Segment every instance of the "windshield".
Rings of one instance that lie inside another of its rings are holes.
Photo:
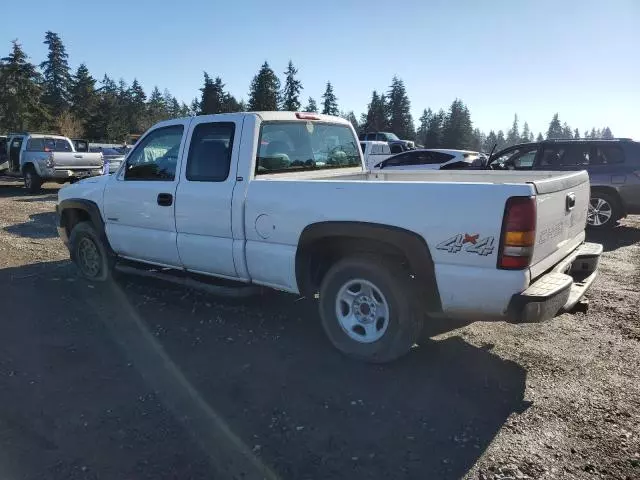
[[[358,147],[358,143],[350,128],[346,125],[315,122],[310,121],[306,122],[266,122],[262,124],[257,162],[256,173],[261,174],[281,172],[292,170],[298,171],[303,170],[356,167],[361,165],[360,151]]]
[[[398,136],[393,133],[384,133],[383,135],[385,136],[387,141],[396,141],[400,140]]]

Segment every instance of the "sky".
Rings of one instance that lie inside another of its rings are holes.
[[[290,58],[298,69],[303,86],[303,106],[310,95],[319,103],[327,81],[332,81],[341,111],[353,110],[358,118],[365,111],[373,90],[387,91],[395,74],[405,82],[416,124],[423,109],[446,109],[456,97],[468,105],[474,125],[484,131],[510,128],[515,112],[520,118],[520,128],[526,120],[534,133],[545,132],[554,113],[559,113],[560,120],[581,131],[609,126],[617,137],[640,138],[640,0],[490,0],[400,0],[392,1],[368,0],[278,1],[237,0],[123,1],[96,2],[58,0],[53,8],[50,0],[29,0],[29,10],[38,11],[39,15],[27,15],[28,21],[3,21],[0,30],[0,56],[8,54],[13,39],[18,39],[34,64],[45,59],[44,33],[49,29],[61,35],[73,70],[83,61],[96,79],[106,74],[115,79],[138,80],[148,93],[156,85],[188,103],[200,93],[204,70],[214,77],[219,75],[235,98],[247,100],[250,82],[265,59],[281,78]]]

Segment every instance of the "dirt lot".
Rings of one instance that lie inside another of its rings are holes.
[[[472,479],[515,478],[584,479],[595,478],[640,479],[640,218],[630,218],[612,232],[590,236],[606,246],[599,279],[590,294],[591,308],[587,314],[565,314],[549,323],[529,325],[476,323],[447,332],[414,349],[405,359],[384,367],[355,363],[336,353],[325,339],[312,302],[276,293],[241,301],[225,300],[156,282],[129,278],[112,285],[90,285],[78,278],[55,232],[54,206],[57,191],[53,186],[34,198],[13,184],[0,182],[0,284],[2,288],[0,350],[0,479],[276,478],[297,479],[359,478]]]

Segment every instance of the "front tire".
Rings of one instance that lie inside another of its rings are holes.
[[[347,257],[332,266],[323,279],[320,291],[320,315],[325,332],[334,346],[346,355],[369,362],[382,363],[394,360],[407,353],[419,338],[423,322],[423,317],[414,283],[408,272],[396,263],[371,256]]]
[[[587,219],[587,226],[593,229],[603,229],[612,228],[622,216],[621,209],[617,198],[610,194],[596,191],[592,192],[589,205]]]
[[[76,224],[71,233],[69,240],[69,248],[72,260],[76,265],[82,276],[88,280],[92,281],[103,282],[111,278],[114,262],[113,256],[109,251],[93,226],[90,222],[81,222]]]
[[[33,166],[27,166],[23,174],[25,187],[29,193],[33,193],[34,194],[39,192],[41,188],[43,181],[41,177],[38,174]]]

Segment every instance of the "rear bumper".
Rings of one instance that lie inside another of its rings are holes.
[[[59,168],[53,169],[46,169],[43,171],[41,176],[46,179],[64,181],[74,179],[79,179],[102,175],[103,171],[102,167],[88,167],[85,169],[76,169],[78,168],[69,169]]]
[[[558,264],[549,272],[536,279],[525,291],[512,297],[508,309],[508,321],[515,323],[538,322],[550,319],[559,313],[569,310],[577,304],[591,286],[597,275],[599,260],[603,250],[602,245],[593,243],[584,243],[569,256]]]

